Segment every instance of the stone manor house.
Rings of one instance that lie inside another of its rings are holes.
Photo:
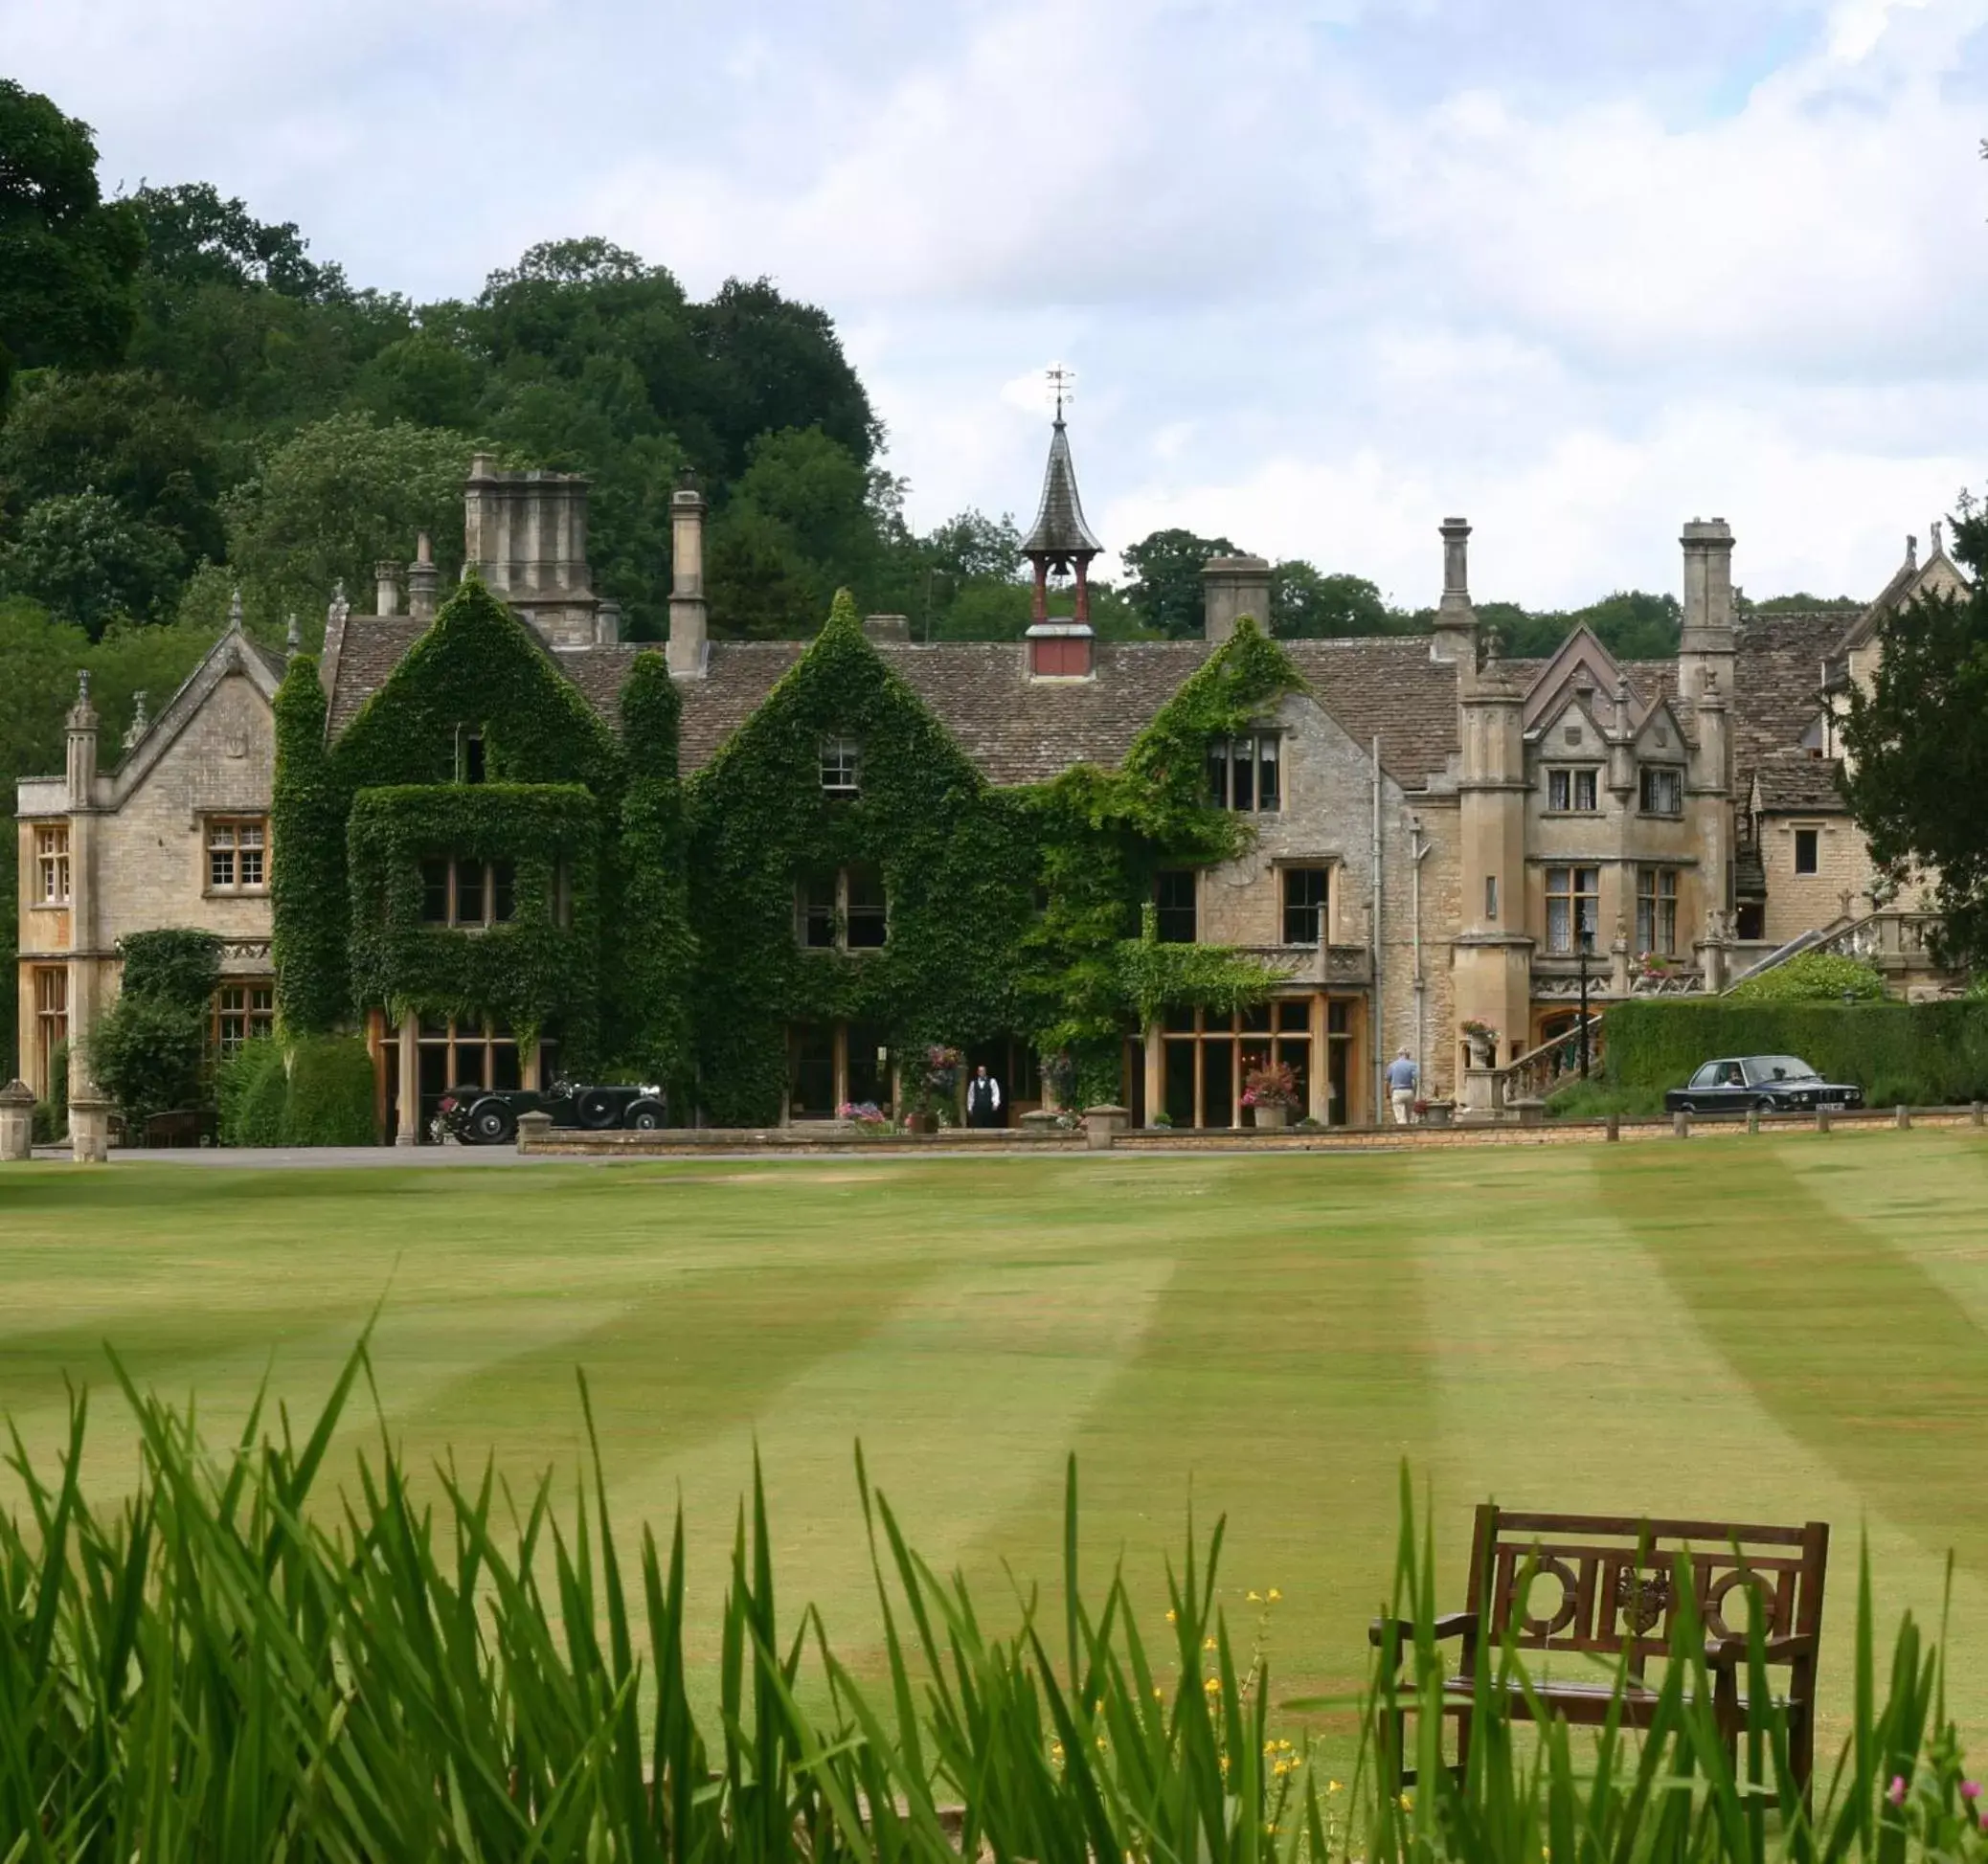
[[[1441,522],[1441,590],[1433,635],[1277,642],[1302,683],[1204,749],[1208,797],[1253,830],[1237,858],[1152,875],[1152,922],[1162,942],[1218,944],[1261,956],[1282,974],[1270,1002],[1236,1014],[1175,1011],[1124,1034],[1121,1091],[1137,1119],[1163,1111],[1180,1127],[1241,1125],[1245,1070],[1273,1057],[1293,1066],[1312,1117],[1336,1123],[1374,1117],[1380,1066],[1406,1046],[1431,1098],[1461,1095],[1468,1061],[1507,1068],[1570,1027],[1583,983],[1596,1007],[1642,991],[1713,991],[1795,940],[1824,934],[1879,954],[1903,991],[1938,988],[1923,954],[1924,915],[1884,896],[1841,797],[1837,710],[1848,682],[1870,680],[1886,616],[1921,594],[1966,588],[1941,545],[1907,560],[1865,611],[1735,617],[1731,529],[1716,517],[1683,526],[1683,638],[1675,660],[1620,663],[1585,629],[1546,661],[1503,661],[1472,609],[1464,520]],[[276,1007],[270,885],[286,853],[271,827],[281,657],[252,640],[234,624],[170,701],[108,748],[85,689],[69,714],[66,771],[18,784],[20,1073],[45,1094],[56,1045],[83,1036],[118,990],[120,938],[153,927],[204,927],[224,941],[212,1037],[222,1052],[272,1027]],[[1021,642],[916,641],[896,616],[863,623],[877,681],[893,673],[992,794],[1024,792],[1081,764],[1116,768],[1159,713],[1248,618],[1269,615],[1270,566],[1245,555],[1208,564],[1203,639],[1138,643],[1096,640],[1087,616],[1086,570],[1101,547],[1085,521],[1060,415],[1027,554],[1036,573],[1036,620]],[[617,612],[590,585],[583,479],[500,469],[479,455],[465,483],[466,558],[584,735],[613,744],[634,663],[659,646],[620,640]],[[767,722],[808,644],[712,640],[702,573],[704,504],[689,487],[675,493],[667,671],[680,704],[679,776],[689,780]],[[378,1068],[381,1133],[413,1144],[451,1084],[535,1085],[558,1066],[553,1035],[521,1044],[493,1014],[391,1013],[377,1000],[363,1010]],[[333,601],[319,666],[328,752],[383,711],[439,612],[439,573],[424,537],[411,565],[381,564],[371,614]],[[901,1033],[876,1005],[788,1024],[779,1118],[830,1117],[845,1101],[901,1096]],[[792,944],[809,963],[855,967],[892,939],[892,892],[916,886],[884,860],[793,875]],[[421,862],[419,917],[470,937],[504,927],[524,885],[506,861],[438,857]],[[982,1029],[968,1051],[1001,1076],[1012,1114],[1044,1099],[1033,1043]],[[857,796],[865,780],[861,739],[825,730],[794,754],[826,796]],[[441,775],[465,786],[484,779],[484,720],[455,722]],[[1075,573],[1073,618],[1047,618],[1050,573]]]

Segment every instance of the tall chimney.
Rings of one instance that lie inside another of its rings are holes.
[[[672,580],[666,661],[673,677],[702,678],[706,670],[708,656],[708,608],[705,595],[703,556],[705,500],[687,476],[671,498]]]
[[[418,534],[416,560],[408,568],[409,614],[418,619],[431,619],[435,614],[439,595],[440,571],[434,561],[430,535],[424,530]]]
[[[68,800],[72,809],[87,809],[93,806],[98,762],[99,716],[90,699],[90,676],[87,670],[78,671],[78,697],[66,720],[67,752],[66,764]]]
[[[1728,692],[1735,645],[1731,569],[1734,541],[1730,528],[1723,518],[1688,521],[1683,528],[1683,619],[1679,656],[1681,695],[1689,703],[1704,692],[1704,676],[1708,670],[1719,676],[1719,684]]]
[[[398,599],[397,577],[401,566],[393,560],[379,560],[375,566],[376,592],[375,614],[382,617],[390,617],[398,613]]]
[[[1477,618],[1468,589],[1468,540],[1472,528],[1463,517],[1445,517],[1438,529],[1443,541],[1443,586],[1436,611],[1430,658],[1436,663],[1453,663],[1475,673],[1477,661]]]
[[[1202,571],[1205,604],[1204,637],[1212,644],[1231,638],[1237,619],[1246,614],[1254,618],[1263,634],[1271,634],[1271,566],[1265,558],[1246,555],[1210,558]]]

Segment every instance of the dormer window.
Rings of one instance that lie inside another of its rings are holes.
[[[1214,806],[1239,812],[1276,813],[1281,808],[1280,738],[1275,731],[1259,731],[1213,741],[1208,754],[1209,797]]]
[[[456,775],[459,782],[469,784],[482,784],[486,779],[486,750],[483,732],[479,727],[460,726],[457,732]]]
[[[852,737],[831,734],[821,739],[819,764],[821,787],[825,794],[847,797],[856,795],[860,788],[860,744]]]
[[[1594,768],[1555,768],[1547,772],[1547,809],[1553,813],[1595,813],[1598,808],[1598,771]]]
[[[1639,771],[1639,810],[1646,815],[1675,817],[1683,815],[1683,771],[1673,766],[1643,765]]]

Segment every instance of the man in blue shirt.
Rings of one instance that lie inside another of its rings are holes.
[[[1405,1046],[1386,1069],[1386,1079],[1396,1125],[1410,1124],[1418,1078],[1416,1066]]]

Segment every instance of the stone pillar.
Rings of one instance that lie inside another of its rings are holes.
[[[1330,1024],[1327,995],[1322,991],[1313,996],[1310,1014],[1311,1064],[1307,1085],[1307,1102],[1306,1116],[1321,1126],[1331,1125]]]
[[[412,1147],[419,1144],[419,1057],[418,1040],[418,1023],[416,1016],[411,1013],[403,1019],[397,1034],[398,1047],[399,1104],[395,1145]]]
[[[706,502],[692,484],[683,483],[671,496],[672,576],[666,653],[667,665],[673,677],[702,678],[706,670],[708,656],[708,607],[705,592],[703,551]]]
[[[542,1111],[530,1111],[520,1114],[517,1121],[516,1149],[519,1154],[527,1154],[539,1148],[549,1137],[553,1129],[553,1119],[551,1114]]]
[[[75,1163],[103,1163],[107,1160],[110,1102],[96,1094],[71,1095],[70,1109],[72,1157]]]
[[[0,1089],[0,1163],[26,1160],[32,1156],[33,1113],[35,1096],[23,1081],[15,1077]]]
[[[1479,677],[1463,687],[1459,707],[1462,762],[1459,795],[1463,929],[1453,946],[1453,1045],[1467,1020],[1494,1028],[1509,1056],[1528,1046],[1532,939],[1526,931],[1525,813],[1529,787],[1525,774],[1522,692],[1488,661]],[[1467,1072],[1460,1112],[1470,1117],[1488,1117],[1482,1085],[1473,1091]]]
[[[1262,634],[1271,634],[1271,564],[1261,557],[1242,555],[1211,558],[1202,570],[1205,608],[1205,638],[1213,644],[1231,637],[1236,620],[1246,613],[1254,618]]]
[[[1156,1116],[1164,1110],[1164,1047],[1162,1022],[1156,1021],[1146,1028],[1143,1048],[1145,1123],[1149,1128],[1156,1123]]]
[[[398,613],[398,590],[397,583],[401,566],[393,560],[379,560],[375,566],[375,615],[389,618]]]
[[[1113,1105],[1101,1105],[1086,1109],[1084,1115],[1089,1150],[1111,1150],[1118,1134],[1125,1131],[1129,1123],[1129,1110]]]
[[[99,941],[96,887],[96,796],[99,717],[90,700],[88,672],[79,672],[78,699],[67,717],[67,798],[69,809],[71,873],[68,991],[69,1088],[72,1108],[95,1093],[88,1064],[87,1041],[98,1018],[102,981],[97,949]]]

